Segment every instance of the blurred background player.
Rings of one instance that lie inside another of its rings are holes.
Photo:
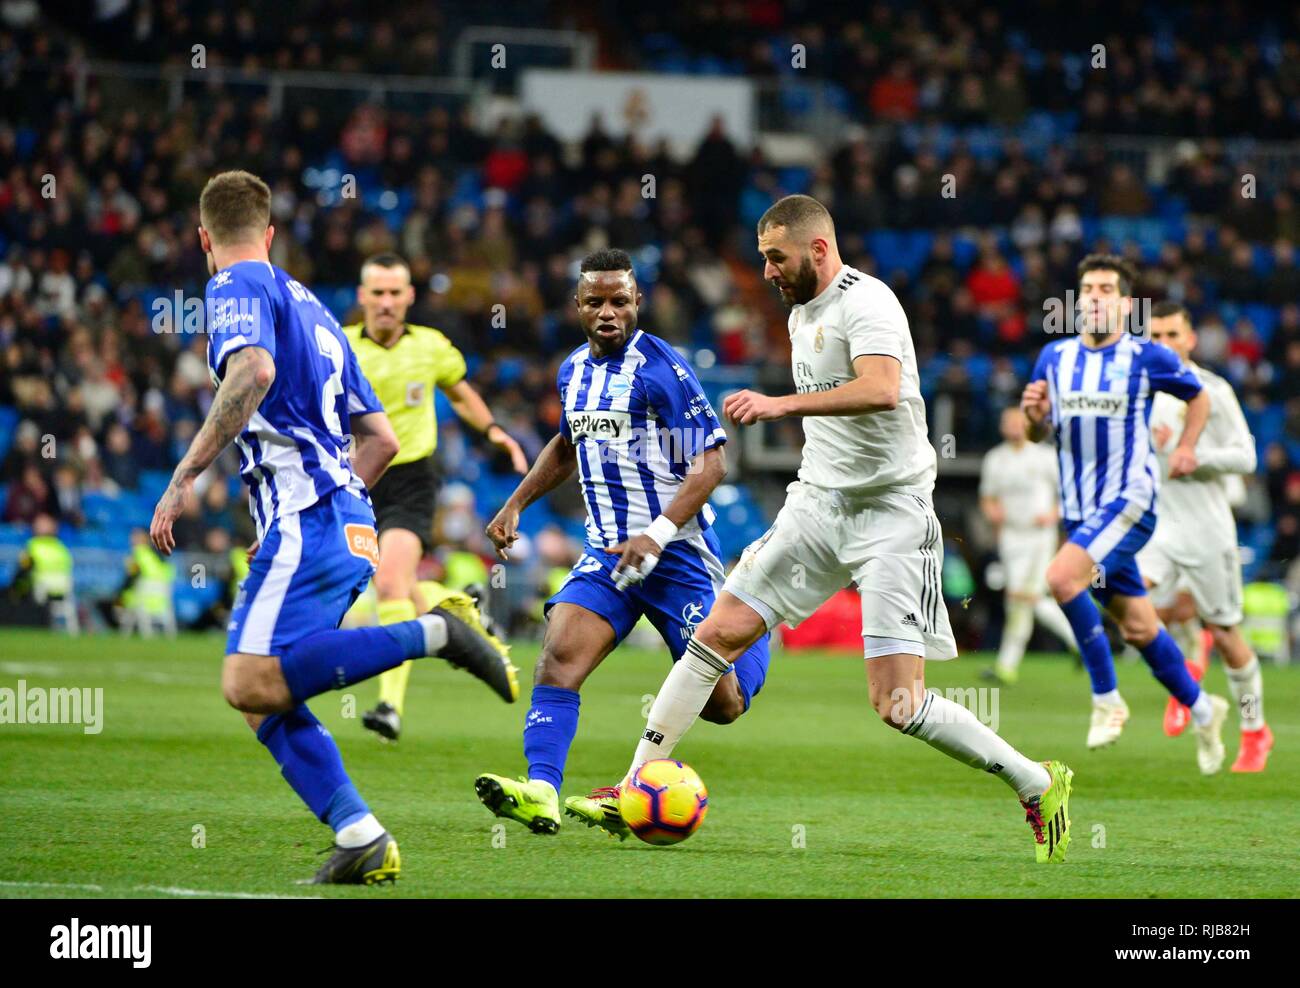
[[[562,365],[557,379],[564,410],[559,431],[486,530],[503,560],[517,538],[520,512],[578,471],[587,510],[587,547],[564,584],[545,604],[548,622],[524,730],[528,775],[520,781],[485,773],[474,784],[480,800],[497,815],[522,822],[536,833],[555,834],[560,826],[558,795],[569,750],[578,726],[580,685],[646,615],[661,635],[675,663],[682,658],[693,629],[711,607],[724,576],[709,497],[726,474],[725,434],[691,369],[669,344],[637,328],[641,298],[630,257],[622,250],[601,249],[583,259],[574,299],[586,341]],[[769,659],[767,634],[751,641],[735,666],[735,674],[718,680],[704,699],[706,718],[728,724],[743,714],[763,684]],[[601,826],[625,838],[620,820],[592,797],[571,797],[565,810],[589,826]]]
[[[1153,537],[1138,555],[1139,566],[1165,621],[1187,656],[1197,655],[1202,621],[1224,661],[1226,676],[1242,722],[1239,755],[1230,769],[1235,772],[1263,772],[1274,739],[1264,719],[1262,677],[1257,657],[1241,633],[1243,588],[1236,526],[1223,476],[1250,473],[1256,469],[1255,443],[1231,385],[1190,360],[1197,341],[1188,310],[1175,302],[1160,302],[1152,310],[1151,339],[1172,349],[1198,376],[1210,398],[1209,418],[1195,448],[1197,467],[1194,472],[1161,485],[1160,512]],[[1187,406],[1163,392],[1152,403],[1151,432],[1164,479],[1169,477],[1169,452],[1178,447]],[[1188,708],[1170,697],[1163,727],[1172,737],[1183,732],[1189,717]],[[1189,620],[1171,622],[1174,599],[1184,585],[1196,607]],[[1198,681],[1206,670],[1188,659],[1189,671]]]
[[[1136,274],[1126,259],[1094,253],[1078,264],[1077,333],[1043,348],[1020,403],[1031,423],[1030,438],[1037,442],[1050,433],[1055,436],[1060,464],[1061,499],[1068,538],[1048,567],[1048,585],[1069,620],[1092,683],[1093,706],[1087,747],[1100,748],[1117,740],[1130,713],[1117,688],[1113,657],[1093,597],[1110,612],[1126,642],[1137,649],[1166,690],[1190,708],[1196,728],[1198,766],[1204,775],[1218,772],[1223,760],[1222,729],[1228,706],[1226,699],[1205,693],[1187,671],[1182,651],[1158,619],[1134,558],[1156,528],[1157,465],[1149,434],[1151,398],[1162,391],[1187,402],[1185,428],[1169,459],[1169,477],[1176,479],[1197,469],[1195,445],[1208,417],[1210,401],[1194,371],[1182,365],[1172,350],[1128,333]]]
[[[513,470],[523,474],[528,464],[519,444],[497,423],[487,405],[466,379],[466,359],[447,337],[437,329],[406,323],[406,313],[416,298],[408,264],[396,254],[379,254],[368,259],[361,268],[357,300],[363,312],[363,322],[343,327],[360,366],[386,412],[399,441],[399,449],[388,469],[370,491],[379,535],[379,564],[373,580],[377,599],[377,615],[380,625],[411,620],[450,593],[439,588],[436,600],[425,600],[417,585],[417,568],[424,553],[430,550],[438,481],[434,458],[438,438],[434,389],[442,389],[458,417],[509,456]],[[405,663],[379,675],[379,703],[362,717],[363,726],[392,741],[399,737],[411,663]]]
[[[981,509],[996,531],[999,556],[1005,576],[1004,623],[995,665],[985,674],[1006,685],[1014,684],[1036,619],[1072,650],[1075,646],[1069,624],[1058,605],[1046,594],[1046,569],[1059,547],[1058,523],[1060,519],[1056,457],[1042,444],[1028,442],[1026,417],[1017,405],[1002,411],[1000,430],[1004,441],[987,453],[982,464],[979,494]]]
[[[924,688],[924,661],[955,659],[957,652],[941,590],[944,542],[932,501],[937,462],[928,434],[913,345],[905,313],[887,284],[841,262],[831,214],[812,196],[794,195],[777,200],[757,221],[758,250],[764,261],[763,274],[788,308],[795,395],[769,396],[745,389],[727,396],[723,414],[739,425],[802,416],[805,436],[799,473],[771,530],[747,548],[654,700],[625,781],[648,760],[669,757],[731,666],[779,623],[799,624],[850,581],[860,590],[864,654],[872,706],[885,723],[967,765],[997,776],[1017,792],[1032,831],[1037,862],[1064,862],[1069,839],[1068,801],[1073,773],[1060,761],[1039,763],[1024,756],[958,703]],[[618,789],[598,801],[616,807]]]
[[[502,647],[478,627],[472,608],[458,616],[442,606],[416,619],[378,628],[338,629],[340,620],[372,576],[379,552],[366,485],[375,482],[397,450],[397,439],[336,320],[313,293],[269,262],[271,190],[249,172],[231,171],[213,176],[201,193],[199,238],[212,277],[207,285],[208,365],[217,388],[210,411],[155,508],[149,538],[164,556],[176,549],[173,528],[199,476],[232,441],[237,444],[258,538],[255,554],[231,615],[222,674],[223,693],[279,764],[283,777],[319,819],[335,832],[333,852],[312,882],[367,884],[397,879],[401,867],[397,844],[373,815],[346,774],[335,741],[304,703],[315,694],[359,682],[409,659],[437,654],[475,673],[509,703],[518,695],[512,667]]]

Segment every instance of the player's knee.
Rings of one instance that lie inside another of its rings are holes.
[[[1151,643],[1159,633],[1160,626],[1154,614],[1148,615],[1139,615],[1127,616],[1118,624],[1123,640],[1128,644],[1136,648],[1141,648]]]
[[[873,684],[870,690],[870,700],[874,710],[886,726],[900,730],[909,723],[923,696],[918,696],[915,692],[904,687],[892,689],[884,685]]]
[[[407,599],[410,595],[414,585],[408,574],[399,573],[391,570],[385,571],[382,567],[374,574],[373,581],[377,598],[382,601]]]
[[[701,718],[709,722],[723,725],[732,723],[745,713],[745,703],[740,690],[734,686],[725,690],[715,690],[701,713]],[[722,682],[727,682],[725,677]]]
[[[241,665],[228,659],[223,667],[222,678],[222,691],[224,699],[234,709],[247,713],[257,713],[258,691],[254,680]]]
[[[1049,590],[1056,601],[1063,603],[1075,598],[1082,588],[1078,575],[1073,568],[1056,560],[1048,568],[1046,578]]]
[[[694,637],[723,656],[738,655],[750,646],[761,634],[755,635],[754,629],[741,620],[728,617],[716,617],[711,614],[696,630]]]
[[[575,661],[575,657],[563,649],[559,649],[550,644],[544,644],[535,668],[534,685],[549,686],[576,691],[580,688],[586,676],[585,664]]]
[[[289,699],[287,687],[270,682],[264,670],[254,663],[247,661],[248,657],[238,656],[227,656],[222,672],[222,690],[224,699],[233,708],[247,714],[268,714],[287,708]]]

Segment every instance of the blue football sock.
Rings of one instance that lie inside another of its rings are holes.
[[[1060,605],[1069,622],[1091,680],[1093,695],[1105,694],[1117,688],[1117,683],[1112,653],[1102,623],[1101,616],[1088,591],[1083,591],[1071,600]]]
[[[1183,655],[1172,636],[1162,627],[1157,635],[1150,643],[1139,650],[1158,681],[1185,706],[1191,707],[1200,695],[1201,689],[1187,669]]]
[[[341,688],[370,678],[405,661],[426,656],[426,641],[423,626],[417,619],[384,626],[322,631],[305,637],[286,647],[280,655],[281,670],[294,701],[299,703],[328,690]]]
[[[535,685],[532,692],[531,706],[526,718],[523,735],[524,751],[529,766],[528,778],[548,781],[559,791],[562,782],[567,755],[577,730],[580,698],[576,691],[545,685]]]
[[[369,810],[346,774],[334,739],[303,703],[288,712],[268,716],[257,729],[258,740],[265,745],[280,766],[283,777],[317,817],[337,831],[368,814]]]
[[[752,698],[762,689],[770,659],[769,640],[765,637],[752,645],[739,657],[732,667],[744,700],[745,710],[748,711]]]

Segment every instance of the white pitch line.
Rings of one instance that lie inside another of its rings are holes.
[[[146,885],[124,889],[134,892],[149,892],[163,895],[243,899],[318,899],[323,897],[311,896],[282,895],[271,893],[256,893],[232,892]],[[0,888],[57,889],[98,892],[110,891],[102,885],[85,883],[0,881]]]
[[[58,888],[100,892],[104,891],[104,887],[96,884],[87,884],[52,882],[34,882],[0,881],[0,887],[25,888]]]
[[[135,886],[131,891],[144,892],[154,892],[162,894],[189,897],[207,897],[245,899],[318,899],[323,897],[311,896],[283,895],[271,893],[251,893],[218,891],[156,886]]]
[[[26,675],[57,676],[63,671],[60,667],[54,664],[46,663],[10,662],[0,662],[0,672],[13,675]]]

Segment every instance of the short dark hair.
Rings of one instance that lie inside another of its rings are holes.
[[[823,204],[811,196],[796,194],[783,197],[767,209],[757,222],[757,234],[762,235],[770,226],[785,226],[789,231],[812,224],[826,224],[833,232],[834,224],[829,212]]]
[[[632,271],[635,278],[635,272],[630,255],[622,249],[606,247],[592,251],[584,257],[580,266],[580,274],[590,272],[619,271]]]
[[[1183,304],[1170,300],[1163,300],[1154,304],[1150,315],[1154,318],[1165,318],[1177,315],[1181,315],[1190,326],[1192,320],[1189,309]]]
[[[1087,255],[1079,263],[1077,269],[1077,278],[1080,282],[1085,273],[1096,270],[1111,270],[1119,273],[1119,287],[1122,294],[1131,297],[1137,278],[1137,273],[1133,265],[1125,258],[1116,254],[1104,254],[1096,253]]]
[[[244,243],[261,237],[270,225],[270,190],[266,183],[254,174],[241,170],[232,170],[217,174],[207,182],[200,195],[200,222],[215,244],[224,245]]]
[[[410,266],[402,257],[395,253],[389,252],[383,252],[371,256],[365,260],[361,266],[362,276],[367,267],[373,266],[388,269],[399,267],[403,268],[410,272]]]

